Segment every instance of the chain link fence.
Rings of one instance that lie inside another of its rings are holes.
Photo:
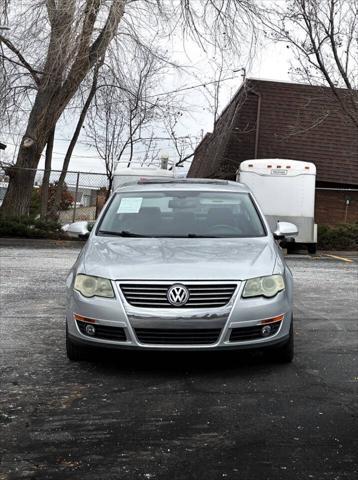
[[[66,175],[60,207],[58,213],[59,223],[64,224],[81,220],[92,221],[96,219],[105,202],[108,189],[108,180],[105,174],[89,172],[72,171],[68,171]],[[45,172],[43,169],[36,170],[33,189],[32,210],[35,216],[40,207],[41,190]],[[61,174],[61,170],[51,170],[49,181],[49,205],[53,200],[53,195]],[[5,170],[0,168],[0,205],[2,204],[9,182],[9,178],[6,174]]]
[[[91,221],[96,219],[106,200],[108,189],[108,180],[106,175],[101,173],[74,171],[68,171],[65,178],[65,186],[61,206],[58,212],[59,223],[64,224],[82,220]],[[330,223],[334,224],[356,222],[358,218],[358,188],[328,188],[316,187],[316,220],[321,224]],[[40,205],[41,189],[45,171],[38,168],[35,174],[33,196],[33,211],[35,215],[40,213]],[[55,188],[61,174],[61,170],[51,170],[50,175],[49,202],[52,201]],[[4,170],[0,166],[0,206],[7,190],[9,179]]]

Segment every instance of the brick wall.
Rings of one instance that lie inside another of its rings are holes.
[[[349,223],[358,222],[358,192],[327,191],[325,190],[316,190],[316,197],[315,220],[317,224],[333,225],[343,223]],[[350,204],[346,207],[346,200],[350,198]]]

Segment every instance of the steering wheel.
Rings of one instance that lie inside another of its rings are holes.
[[[220,230],[220,232],[231,234],[237,234],[237,229],[234,227],[230,225],[224,224],[218,224],[211,227],[215,234],[215,231]]]

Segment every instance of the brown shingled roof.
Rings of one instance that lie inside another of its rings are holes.
[[[326,87],[250,79],[246,81],[218,119],[213,133],[206,136],[197,148],[188,176],[197,177],[233,178],[241,161],[252,158],[288,158],[314,162],[317,167],[317,181],[326,183],[345,185],[358,185],[358,129],[342,110],[330,89]],[[350,93],[342,89],[341,94]]]

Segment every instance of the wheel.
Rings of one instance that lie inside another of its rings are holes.
[[[315,243],[310,243],[306,245],[308,246],[307,247],[308,253],[312,254],[316,254],[317,248],[317,244]]]
[[[68,333],[67,323],[66,326],[66,351],[68,359],[72,361],[77,361],[86,360],[88,355],[87,356],[87,351],[85,348],[78,345],[71,341],[71,340]]]
[[[278,347],[273,348],[269,353],[269,357],[273,360],[279,363],[292,363],[294,356],[294,340],[293,319],[291,323],[289,335],[289,338],[285,344]]]
[[[293,242],[287,242],[285,246],[287,251],[287,254],[291,254],[294,253],[295,249],[295,243]]]

